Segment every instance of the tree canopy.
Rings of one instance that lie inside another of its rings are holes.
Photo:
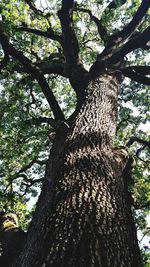
[[[150,198],[149,167],[148,153],[150,148],[149,133],[150,124],[149,119],[150,100],[149,96],[150,74],[150,18],[149,1],[98,0],[84,1],[44,1],[3,0],[0,4],[0,135],[0,208],[4,210],[13,211],[19,214],[22,227],[26,230],[30,217],[28,203],[38,196],[43,182],[46,163],[55,137],[59,121],[63,120],[67,121],[76,109],[77,97],[80,92],[74,87],[80,87],[80,83],[72,87],[70,72],[71,65],[77,64],[83,77],[89,72],[100,68],[99,61],[104,59],[108,56],[110,60],[108,66],[103,66],[108,73],[111,68],[111,64],[115,64],[117,71],[117,58],[124,57],[122,69],[118,69],[125,77],[121,87],[121,93],[118,100],[119,106],[116,147],[126,147],[134,159],[133,174],[133,185],[128,189],[132,192],[133,204],[137,225],[144,235],[150,235],[145,219],[149,211]],[[110,54],[101,53],[106,45]],[[109,48],[109,43],[113,44],[110,48],[115,52],[112,57]],[[69,16],[70,11],[73,15]]]

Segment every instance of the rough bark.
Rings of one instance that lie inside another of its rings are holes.
[[[20,267],[46,266],[57,267],[123,267],[140,267],[141,265],[134,222],[132,216],[130,201],[127,189],[128,183],[125,179],[127,175],[123,175],[128,159],[128,154],[126,153],[119,155],[114,150],[114,142],[116,131],[117,107],[117,100],[120,84],[116,76],[111,76],[106,74],[93,80],[89,81],[85,89],[82,104],[78,113],[69,125],[62,124],[58,130],[55,142],[51,151],[49,160],[47,166],[47,171],[42,191],[33,220],[28,233],[28,238],[23,251],[13,266]]]

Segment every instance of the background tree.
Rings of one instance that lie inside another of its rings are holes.
[[[0,5],[1,14],[0,29],[1,57],[1,125],[1,162],[1,191],[0,200],[2,209],[19,213],[23,228],[28,216],[26,203],[34,196],[38,194],[42,184],[42,191],[31,223],[28,231],[27,240],[20,257],[9,265],[18,266],[76,266],[142,266],[137,242],[135,224],[132,217],[137,208],[136,216],[138,225],[147,234],[148,230],[143,219],[147,213],[149,204],[148,163],[147,158],[150,145],[146,131],[149,110],[148,87],[150,83],[150,69],[148,57],[150,29],[149,24],[149,10],[150,4],[146,1],[64,1],[47,1],[47,5],[32,1],[12,1],[4,0]]]

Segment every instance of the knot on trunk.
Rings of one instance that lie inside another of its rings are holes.
[[[115,168],[117,175],[122,176],[127,187],[130,185],[133,185],[132,169],[135,167],[135,162],[134,158],[130,155],[129,154],[128,150],[124,147],[119,147],[121,148],[116,148],[114,151],[114,156]]]
[[[123,171],[128,161],[129,157],[128,151],[123,147],[122,148],[120,147],[121,148],[116,148],[114,151],[114,159],[115,163],[120,170],[121,171]]]

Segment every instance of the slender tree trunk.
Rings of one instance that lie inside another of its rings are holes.
[[[69,129],[62,126],[58,131],[55,142],[53,146],[47,168],[46,177],[33,221],[29,230],[27,242],[19,259],[13,266],[30,267],[41,266],[64,267],[140,267],[141,265],[136,233],[131,211],[128,195],[126,182],[124,180],[122,173],[127,161],[127,155],[121,157],[117,161],[114,149],[114,142],[116,131],[117,109],[117,99],[120,85],[118,79],[114,76],[104,75],[92,81],[90,81],[86,87],[80,111],[72,122]]]

